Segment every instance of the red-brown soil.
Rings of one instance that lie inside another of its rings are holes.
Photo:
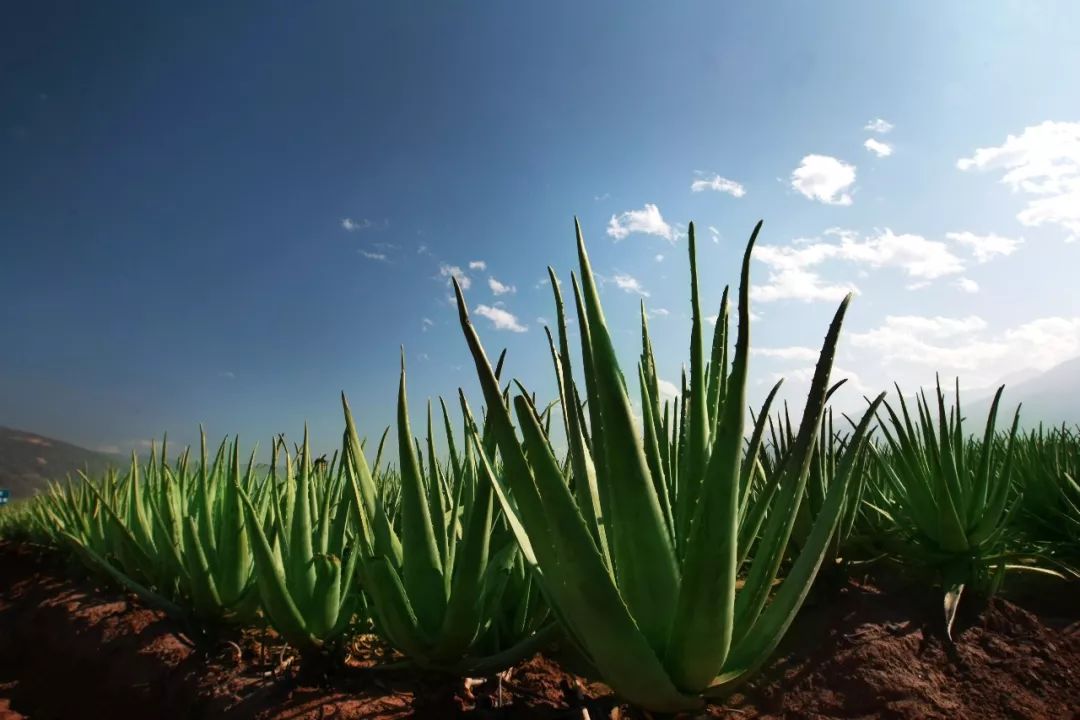
[[[101,589],[56,558],[24,547],[0,544],[0,720],[79,718],[255,718],[263,720],[434,718],[564,718],[641,717],[618,705],[602,685],[579,679],[540,655],[498,679],[471,682],[404,671],[376,671],[366,667],[385,652],[369,639],[357,641],[346,667],[314,681],[296,673],[297,664],[272,639],[264,646],[260,631],[237,633],[195,647],[177,624],[108,588]],[[706,712],[709,717],[750,718],[1080,718],[1080,589],[1062,584],[1041,586],[1035,596],[995,601],[978,616],[959,619],[954,647],[938,634],[940,601],[931,589],[906,589],[864,579],[824,594],[804,609],[788,637],[756,682]]]

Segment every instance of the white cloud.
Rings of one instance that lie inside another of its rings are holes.
[[[714,226],[709,225],[708,227],[709,233],[710,231],[712,241],[717,244],[720,242],[721,236],[720,231]]]
[[[1028,369],[1043,371],[1080,354],[1080,317],[1043,317],[996,333],[988,332],[988,323],[978,316],[960,317],[887,316],[883,324],[866,332],[849,334],[848,341],[854,349],[871,352],[875,357],[865,358],[866,364],[880,368],[891,378],[906,368],[918,371],[919,383],[930,380],[929,373],[941,371],[943,377],[958,375],[967,387],[988,386],[1011,374]]]
[[[226,370],[219,372],[219,376],[223,378],[231,380],[236,378],[235,372]]]
[[[439,272],[440,276],[447,278],[447,285],[451,284],[451,278],[456,278],[462,290],[468,290],[471,286],[471,279],[460,267],[449,265],[444,263],[440,265]]]
[[[474,270],[484,271],[487,269],[487,265],[485,261],[481,260],[473,260],[475,261],[470,261],[468,265],[469,269]]]
[[[1056,225],[1066,230],[1071,241],[1080,237],[1080,122],[1046,122],[1025,128],[1019,136],[1009,135],[1001,146],[978,148],[971,157],[958,159],[957,166],[961,171],[1004,170],[1001,181],[1015,192],[1029,196],[1026,207],[1018,213],[1017,218],[1024,226]]]
[[[681,393],[679,386],[667,380],[658,377],[657,381],[657,385],[661,398],[674,399],[678,398]]]
[[[776,269],[801,269],[818,265],[827,260],[838,259],[875,269],[885,267],[897,267],[903,269],[909,277],[931,280],[945,275],[961,273],[964,268],[963,260],[952,253],[944,242],[930,240],[915,234],[897,234],[887,228],[876,235],[861,240],[851,231],[832,229],[826,231],[826,235],[839,237],[840,243],[804,241],[788,246],[762,245],[755,250],[754,257]]]
[[[617,216],[612,214],[607,230],[607,234],[617,240],[623,239],[632,233],[639,233],[659,236],[671,242],[675,241],[675,234],[673,229],[663,218],[656,204],[646,203],[642,210],[633,210],[625,212]]]
[[[879,141],[873,138],[869,138],[864,143],[864,147],[868,150],[872,152],[880,158],[890,156],[893,152],[893,147],[887,143]]]
[[[1013,254],[1024,241],[1023,238],[1014,239],[991,234],[981,236],[970,232],[951,232],[946,234],[946,238],[969,248],[977,261],[984,264],[996,256],[1007,256]]]
[[[644,297],[649,297],[649,292],[643,289],[639,281],[634,277],[628,274],[616,274],[612,279],[618,288],[630,293],[636,293]]]
[[[836,302],[842,299],[850,292],[858,293],[858,288],[850,283],[830,283],[825,281],[816,273],[797,268],[790,268],[770,272],[767,283],[752,286],[750,293],[752,300],[766,302],[790,299],[805,302],[823,301]]]
[[[957,279],[955,283],[958,288],[968,293],[975,293],[979,292],[979,286],[977,282],[967,277],[962,277]]]
[[[547,318],[543,316],[539,316],[537,317],[536,318],[536,322],[541,325],[545,326],[549,326],[549,322]]]
[[[511,294],[516,293],[516,286],[503,284],[492,276],[489,276],[488,281],[489,289],[497,296],[505,294]]]
[[[847,206],[852,204],[852,197],[847,191],[855,182],[856,170],[854,166],[829,156],[812,154],[804,157],[799,166],[791,173],[791,187],[808,198],[826,204]]]
[[[387,220],[380,222],[373,221],[367,218],[356,220],[347,217],[342,219],[340,225],[345,231],[353,232],[377,228],[385,228],[389,224]]]
[[[388,261],[386,254],[382,253],[378,253],[367,251],[362,249],[358,251],[363,257],[368,259],[377,261],[386,262]]]
[[[891,123],[881,118],[875,118],[867,123],[864,127],[865,130],[883,134],[890,132],[894,127]]]
[[[783,360],[792,360],[808,362],[816,362],[819,356],[819,351],[812,348],[800,346],[792,346],[775,348],[761,347],[751,348],[751,354]]]
[[[422,332],[427,332],[428,329],[434,326],[434,322],[431,318],[423,317],[421,326]]]
[[[663,261],[665,256],[662,254],[657,254],[654,258],[656,262],[661,262]]]
[[[768,266],[770,271],[766,284],[753,287],[750,292],[754,299],[764,302],[785,299],[794,299],[804,301],[837,301],[849,292],[858,292],[857,287],[849,282],[841,283],[826,281],[813,269],[830,260],[845,261],[866,269],[896,267],[915,280],[910,289],[922,288],[927,282],[943,276],[962,273],[964,269],[963,260],[951,252],[946,244],[911,234],[896,234],[887,228],[876,235],[861,239],[855,233],[831,228],[825,235],[838,237],[840,242],[800,239],[787,246],[763,245],[755,249],[754,258]]]
[[[670,311],[665,308],[656,308],[648,312],[648,317],[665,317],[670,316]]]
[[[692,192],[701,192],[707,190],[711,190],[728,194],[736,198],[742,198],[745,194],[745,189],[743,185],[738,182],[722,177],[717,174],[713,174],[710,178],[703,175],[692,181],[691,188]]]
[[[496,330],[507,330],[520,333],[527,331],[527,327],[522,325],[516,316],[504,309],[499,307],[494,307],[481,304],[474,309],[477,314],[490,320]]]

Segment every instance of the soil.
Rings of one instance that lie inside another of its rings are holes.
[[[603,685],[569,674],[541,654],[497,678],[465,680],[402,670],[374,669],[391,654],[370,637],[361,637],[350,649],[349,659],[323,675],[307,670],[272,636],[257,630],[227,633],[213,641],[192,642],[178,624],[107,587],[100,587],[57,556],[26,547],[0,543],[0,720],[46,720],[76,718],[250,718],[260,720],[439,718],[645,718],[620,704]],[[958,619],[952,644],[940,632],[941,603],[934,591],[868,577],[825,588],[804,607],[787,638],[755,681],[701,716],[720,718],[1080,718],[1080,590],[1077,586],[1020,584],[1014,592]]]

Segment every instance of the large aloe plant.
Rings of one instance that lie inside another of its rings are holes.
[[[704,695],[726,693],[763,663],[779,642],[808,592],[840,515],[852,469],[851,463],[840,468],[805,546],[776,591],[771,593],[804,491],[812,450],[819,430],[834,352],[848,298],[841,303],[825,339],[793,451],[770,493],[744,492],[755,474],[742,472],[749,345],[749,266],[758,223],[742,261],[737,336],[729,373],[725,335],[713,338],[713,363],[705,363],[693,224],[689,232],[692,320],[689,386],[676,421],[663,422],[647,356],[638,370],[643,387],[644,440],[635,420],[627,387],[619,368],[579,226],[576,234],[582,285],[574,283],[583,361],[584,395],[574,384],[558,282],[553,283],[559,320],[560,348],[553,352],[571,458],[565,467],[556,457],[529,394],[520,391],[512,400],[521,432],[520,438],[468,312],[460,287],[455,286],[462,328],[472,353],[505,473],[505,484],[493,477],[501,505],[568,636],[603,679],[628,700],[655,711],[677,711],[700,706]],[[851,442],[863,444],[872,413],[866,413]],[[746,583],[737,590],[736,574],[745,561]],[[761,498],[768,510],[749,506],[752,498]],[[759,440],[765,409],[753,434]],[[481,446],[481,461],[491,461]],[[714,332],[726,334],[724,322]]]

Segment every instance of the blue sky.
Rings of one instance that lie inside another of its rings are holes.
[[[448,297],[447,276],[455,267],[472,281],[466,295],[490,352],[507,346],[511,372],[543,396],[553,390],[541,318],[551,319],[550,289],[539,284],[549,263],[567,280],[574,261],[572,217],[580,216],[625,367],[637,357],[637,305],[645,292],[662,376],[675,383],[687,351],[686,222],[698,227],[705,304],[715,310],[755,220],[766,220],[754,269],[753,399],[779,374],[797,390],[840,295],[856,289],[837,366],[852,378],[848,404],[894,380],[912,386],[932,380],[935,369],[976,389],[1047,368],[1080,353],[1080,96],[1072,79],[1080,68],[1080,6],[1074,3],[467,3],[193,3],[184,5],[38,2],[9,7],[0,26],[0,317],[5,336],[0,361],[0,422],[98,448],[129,450],[166,431],[181,443],[193,440],[197,425],[266,443],[276,431],[297,435],[305,418],[323,447],[334,446],[342,428],[336,394],[344,389],[370,435],[392,420],[399,346],[405,346],[414,414],[427,398],[476,388]]]

